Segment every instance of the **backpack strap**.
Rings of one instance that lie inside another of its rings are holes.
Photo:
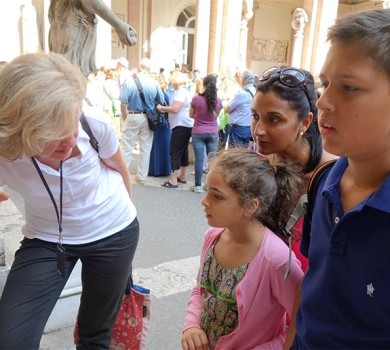
[[[99,149],[98,145],[99,143],[95,137],[85,116],[84,112],[82,112],[80,118],[80,122],[84,131],[87,133],[90,139],[89,141],[91,145],[96,151],[98,154]]]

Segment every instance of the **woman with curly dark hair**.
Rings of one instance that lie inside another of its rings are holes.
[[[192,131],[192,141],[195,157],[195,185],[192,190],[197,193],[203,192],[202,185],[203,165],[205,153],[208,156],[210,152],[216,152],[218,144],[218,130],[217,117],[222,107],[222,103],[221,99],[217,97],[217,88],[216,86],[217,78],[215,74],[210,74],[203,78],[203,93],[196,95],[192,100],[189,113],[191,118],[194,118],[194,125]]]

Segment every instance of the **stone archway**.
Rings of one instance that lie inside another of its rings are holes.
[[[177,19],[176,24],[178,32],[181,37],[181,47],[179,47],[180,53],[178,56],[178,61],[176,63],[180,65],[184,70],[192,71],[193,69],[194,38],[195,34],[196,16],[196,5],[191,5],[183,9],[179,15]]]

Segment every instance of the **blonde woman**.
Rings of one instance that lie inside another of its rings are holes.
[[[131,184],[127,167],[122,157],[114,129],[102,114],[91,108],[82,108],[87,120],[99,145],[98,153],[91,145],[88,135],[82,128],[79,121],[85,92],[86,80],[81,72],[61,55],[53,54],[30,54],[17,57],[0,70],[0,186],[5,185],[19,193],[23,197],[25,205],[25,224],[22,230],[24,236],[8,276],[0,302],[0,349],[37,349],[46,323],[78,259],[82,262],[82,292],[78,317],[79,331],[78,349],[109,349],[112,327],[123,296],[139,236],[139,228],[136,209],[130,198]],[[7,200],[8,194],[0,191],[0,200]]]
[[[156,105],[159,111],[169,113],[169,119],[170,127],[172,132],[170,145],[171,173],[169,180],[160,185],[166,188],[178,188],[179,183],[186,184],[186,171],[189,164],[188,146],[194,122],[189,115],[190,106],[193,96],[188,85],[189,80],[186,74],[177,71],[172,74],[170,81],[176,91],[169,106]]]

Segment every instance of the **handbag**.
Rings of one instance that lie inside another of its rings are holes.
[[[148,125],[150,130],[155,131],[156,131],[159,126],[162,122],[161,118],[160,113],[157,109],[157,108],[152,109],[154,110],[148,110],[147,108],[145,112],[148,120]]]
[[[131,276],[129,278],[128,285],[115,321],[113,326],[110,350],[142,350],[146,349],[146,341],[150,326],[150,319],[151,315],[150,311],[151,303],[151,297],[150,290],[139,285],[133,284]],[[78,324],[76,319],[74,331],[74,344],[77,345],[79,339],[78,336]]]
[[[162,117],[160,113],[155,106],[152,110],[147,108],[147,106],[144,95],[142,85],[139,80],[138,76],[134,76],[134,80],[137,86],[138,91],[141,99],[144,105],[149,127],[150,130],[155,131],[156,131],[158,127],[162,122]]]

